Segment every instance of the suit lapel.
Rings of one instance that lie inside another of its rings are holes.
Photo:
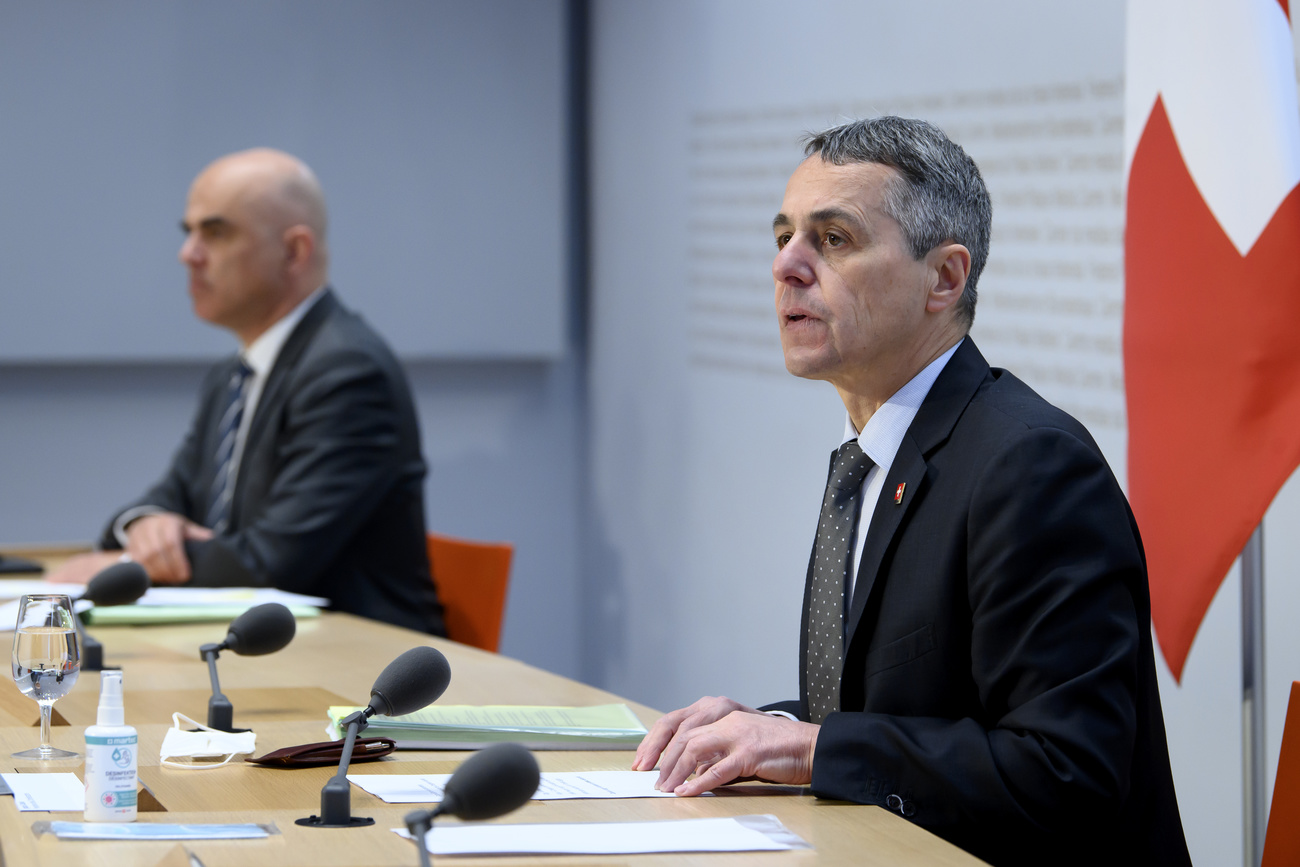
[[[885,484],[877,501],[859,564],[846,627],[845,646],[846,655],[860,625],[869,600],[879,583],[881,565],[915,502],[925,494],[928,467],[927,456],[949,436],[954,426],[989,373],[988,364],[968,336],[945,366],[926,397],[902,442],[886,477]]]
[[[898,450],[876,504],[858,567],[847,624],[845,646],[846,650],[851,642],[875,583],[883,558],[904,518],[921,492],[925,478],[926,464],[920,452],[910,437],[906,437]],[[904,487],[901,502],[895,502],[895,497],[900,485]]]
[[[339,305],[331,290],[327,289],[293,330],[279,352],[258,400],[245,442],[236,480],[236,494],[231,506],[231,527],[240,527],[240,515],[243,498],[240,493],[247,490],[246,475],[252,462],[249,458],[261,448],[268,435],[267,430],[279,406],[288,399],[289,379],[301,356],[323,324]]]

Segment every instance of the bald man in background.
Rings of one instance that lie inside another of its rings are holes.
[[[265,586],[330,598],[332,608],[435,634],[446,634],[427,559],[423,502],[424,464],[413,401],[404,373],[384,341],[357,316],[343,307],[328,286],[327,213],[320,185],[308,166],[289,154],[259,148],[222,157],[201,172],[191,187],[182,223],[185,239],[178,256],[189,272],[189,292],[197,317],[233,332],[242,349],[209,371],[191,428],[162,480],[112,519],[100,542],[104,550],[73,559],[51,579],[81,583],[124,556],[141,563],[155,584],[203,586],[240,585]]]

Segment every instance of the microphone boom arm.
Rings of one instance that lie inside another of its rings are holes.
[[[211,643],[200,646],[201,657],[208,663],[212,692],[208,706],[207,726],[211,728],[229,732],[233,731],[233,707],[230,701],[220,690],[216,661],[222,648],[221,644]]]
[[[419,854],[420,867],[432,867],[426,843],[426,836],[432,829],[433,818],[441,811],[436,809],[434,810],[417,810],[407,814],[404,818],[405,823]]]
[[[347,775],[358,733],[366,728],[370,717],[377,713],[391,716],[407,714],[426,706],[441,696],[450,679],[450,669],[444,656],[436,648],[421,646],[403,653],[382,671],[372,687],[369,705],[345,717],[340,724],[345,730],[338,771],[321,790],[321,814],[295,820],[295,824],[310,827],[355,827],[375,824],[372,818],[351,817],[350,790]]]
[[[311,823],[323,827],[347,827],[373,824],[373,819],[351,817],[350,786],[347,775],[357,736],[368,724],[368,717],[375,711],[368,707],[352,714],[340,721],[340,725],[347,728],[337,773],[321,789],[321,814],[318,822]],[[305,824],[304,819],[298,822]]]

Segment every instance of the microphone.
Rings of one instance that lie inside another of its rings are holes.
[[[531,752],[518,743],[499,743],[481,750],[462,763],[445,786],[442,802],[430,815],[430,819],[443,814],[451,815],[465,820],[483,820],[506,814],[523,805],[535,794],[541,779],[537,761]]]
[[[391,716],[412,713],[437,700],[445,691],[450,681],[450,667],[444,655],[434,647],[422,646],[406,651],[385,667],[372,686],[369,706],[342,719],[339,725],[345,729],[345,738],[338,770],[321,790],[321,814],[295,820],[296,824],[312,827],[357,827],[374,824],[373,818],[352,817],[350,806],[350,788],[346,777],[358,733],[366,728],[370,717],[377,713]]]
[[[216,666],[220,651],[229,649],[239,655],[254,656],[264,655],[278,651],[289,644],[296,632],[296,621],[291,611],[282,604],[271,602],[250,608],[230,623],[225,640],[220,643],[203,644],[199,649],[201,658],[208,663],[213,694],[209,700],[207,725],[211,728],[229,732],[243,731],[233,728],[233,708],[229,700],[220,690]]]
[[[132,561],[115,563],[96,574],[87,584],[81,598],[91,602],[98,608],[133,603],[147,591],[150,585],[150,580],[142,565]],[[117,667],[104,665],[102,644],[84,631],[84,624],[79,613],[77,620],[82,645],[81,669],[85,671],[101,671]]]
[[[382,671],[372,686],[370,706],[374,712],[387,716],[396,716],[411,713],[433,703],[445,692],[451,677],[449,664],[444,655],[433,647],[421,646],[404,652]]]
[[[142,566],[134,561],[118,562],[97,573],[87,584],[81,598],[89,600],[97,606],[110,606],[130,604],[140,598],[150,588],[150,579]]]
[[[291,611],[283,604],[271,602],[249,608],[230,623],[226,639],[217,646],[218,650],[229,649],[239,655],[252,656],[264,655],[278,651],[289,644],[296,632],[296,621]]]
[[[535,758],[527,749],[517,743],[498,743],[484,749],[462,763],[445,785],[442,802],[433,810],[417,810],[403,818],[421,854],[421,865],[429,865],[425,838],[432,826],[433,819],[444,814],[467,820],[483,820],[503,815],[523,805],[534,795],[540,782],[540,771]]]

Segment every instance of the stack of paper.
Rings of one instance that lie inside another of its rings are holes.
[[[431,706],[411,714],[397,717],[373,716],[364,736],[393,738],[400,749],[433,749],[470,750],[505,741],[516,742],[535,750],[617,750],[634,749],[648,732],[626,704],[611,704],[589,707],[503,706]],[[330,707],[330,736],[341,738],[338,721],[360,709],[355,707]]]
[[[163,623],[229,621],[253,606],[269,602],[279,602],[289,608],[296,618],[317,617],[320,608],[330,604],[328,599],[292,593],[272,588],[232,588],[152,587],[133,605],[92,608],[83,615],[85,622],[94,625],[135,625]]]

